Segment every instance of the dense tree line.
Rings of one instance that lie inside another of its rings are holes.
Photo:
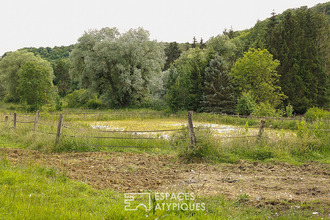
[[[303,113],[313,106],[329,108],[329,70],[328,66],[329,56],[329,2],[309,9],[305,7],[288,10],[281,14],[272,13],[270,18],[263,21],[258,21],[254,27],[245,31],[224,30],[222,34],[212,37],[206,42],[193,38],[191,43],[165,43],[150,40],[148,31],[142,28],[130,30],[122,34],[115,28],[106,28],[86,32],[78,39],[78,43],[67,47],[25,48],[15,52],[6,53],[0,60],[0,96],[4,101],[24,103],[34,110],[45,104],[64,103],[69,107],[110,108],[133,107],[148,107],[167,108],[173,111],[188,110],[223,113],[257,114],[264,111],[273,114],[285,114],[285,109],[294,109],[294,113]]]
[[[63,46],[59,47],[55,46],[54,48],[47,47],[31,48],[33,47],[20,49],[22,50],[30,52],[34,54],[34,55],[38,55],[42,58],[48,61],[53,64],[59,59],[68,59],[74,47],[74,45],[69,45],[71,46]]]
[[[288,97],[284,102],[291,103],[296,111],[300,113],[304,112],[309,108],[315,106],[324,106],[326,102],[326,95],[328,87],[327,67],[328,57],[327,52],[328,42],[327,31],[328,33],[327,18],[323,15],[311,9],[304,7],[294,11],[287,11],[281,21],[274,14],[270,19],[267,26],[266,42],[266,46],[276,59],[281,61],[278,71],[281,76],[280,81],[280,85],[283,91]]]

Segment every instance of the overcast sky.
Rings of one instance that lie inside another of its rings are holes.
[[[318,0],[199,0],[115,0],[0,0],[0,55],[8,51],[13,51],[23,47],[57,46],[74,44],[84,32],[90,29],[99,29],[103,27],[117,27],[122,33],[132,28],[142,27],[150,32],[151,39],[163,41],[191,42],[194,35],[198,40],[202,37],[206,41],[211,37],[222,33],[225,28],[229,29],[231,26],[235,31],[253,27],[257,20],[265,20],[274,9],[276,13],[280,13],[289,8],[295,8],[306,5],[310,7],[328,1]]]

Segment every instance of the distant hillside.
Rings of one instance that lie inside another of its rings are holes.
[[[234,36],[240,38],[244,43],[244,47],[243,51],[247,51],[249,47],[260,48],[265,48],[265,44],[266,38],[265,36],[267,31],[267,26],[270,19],[268,18],[262,21],[257,21],[257,22],[254,27],[241,31],[236,31],[234,32]],[[324,14],[326,15],[328,19],[328,24],[330,20],[330,2],[329,2],[321,4],[317,4],[316,6],[309,8],[313,10],[314,10],[318,13]],[[282,13],[280,14],[274,14],[277,20],[277,21],[281,22],[287,13],[291,12],[295,12],[299,9],[308,7],[304,6],[299,8],[293,9],[288,9]],[[270,18],[272,15],[273,14],[270,14]]]
[[[34,48],[35,47],[23,48],[19,50],[25,50],[33,53],[36,55],[40,55],[43,59],[47,60],[52,63],[54,63],[59,59],[64,59],[69,58],[70,52],[73,50],[74,46],[75,45],[72,45],[68,46],[62,46],[58,47],[56,46],[53,48],[48,47],[44,47]]]
[[[311,8],[317,11],[317,12],[326,14],[329,19],[330,17],[330,2],[326,2],[328,3],[318,4],[315,6]]]

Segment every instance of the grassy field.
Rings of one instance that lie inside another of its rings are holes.
[[[249,195],[243,194],[234,199],[227,199],[222,195],[197,198],[197,202],[204,202],[207,206],[206,211],[183,211],[147,212],[143,210],[131,211],[124,211],[124,197],[122,193],[117,192],[110,190],[100,190],[94,189],[86,184],[68,179],[64,173],[60,173],[55,169],[32,164],[28,165],[12,165],[2,157],[0,167],[0,189],[2,193],[0,195],[0,205],[1,203],[0,216],[1,219],[156,219],[158,215],[162,219],[277,219],[298,219],[314,217],[316,219],[321,216],[326,218],[326,211],[320,207],[316,207],[312,203],[289,203],[286,201],[282,201],[283,206],[287,205],[296,207],[300,206],[302,209],[292,208],[288,208],[256,207],[249,204]],[[316,209],[319,215],[312,214]]]
[[[23,162],[19,160],[21,153],[9,156],[5,153],[1,154],[0,177],[0,219],[206,219],[310,219],[329,218],[329,202],[317,200],[322,197],[309,198],[296,200],[283,197],[277,199],[271,198],[259,203],[259,196],[248,190],[228,195],[218,190],[214,195],[208,195],[207,190],[213,183],[198,186],[205,187],[205,192],[198,196],[197,201],[206,203],[206,211],[154,211],[147,212],[143,210],[133,211],[125,211],[123,190],[116,190],[115,185],[111,183],[100,189],[91,183],[82,181],[85,174],[72,179],[72,173],[84,164],[75,167],[79,160],[70,159],[65,170],[59,165],[49,165],[53,157],[66,158],[74,152],[101,152],[111,155],[117,154],[119,158],[131,157],[141,159],[142,155],[147,155],[145,161],[156,160],[148,166],[140,167],[139,163],[133,163],[126,168],[120,161],[116,164],[122,172],[115,173],[125,181],[123,172],[133,177],[142,170],[146,170],[157,163],[167,163],[161,173],[173,169],[180,174],[174,182],[185,176],[186,170],[196,170],[205,165],[209,167],[205,174],[209,178],[228,164],[232,164],[230,169],[246,169],[258,162],[256,170],[245,172],[229,171],[219,184],[230,189],[232,180],[228,180],[230,175],[246,175],[246,184],[251,177],[263,174],[267,179],[268,166],[275,166],[278,170],[288,166],[288,178],[292,169],[301,169],[312,164],[313,168],[305,172],[314,178],[313,169],[320,167],[326,184],[329,179],[327,175],[330,171],[330,151],[329,122],[325,120],[306,122],[300,118],[293,120],[270,119],[266,121],[266,129],[261,140],[255,137],[247,138],[241,137],[255,135],[261,119],[251,119],[203,114],[194,114],[194,121],[196,128],[197,146],[191,147],[186,128],[186,113],[171,115],[161,112],[146,110],[117,110],[93,112],[73,110],[65,111],[63,131],[60,144],[54,145],[59,112],[53,113],[41,112],[37,132],[33,131],[33,123],[18,123],[16,129],[12,129],[12,115],[9,115],[9,123],[0,122],[0,148],[32,150],[48,155],[44,161],[38,161],[39,156]],[[34,120],[34,114],[17,113],[19,122],[30,122]],[[87,160],[90,166],[103,166],[101,162],[91,162],[96,155]],[[164,188],[150,188],[151,192],[166,191],[166,184],[161,183]],[[137,131],[124,133],[115,133],[101,132],[106,130]],[[182,129],[184,130],[144,133],[143,131],[171,130]],[[306,190],[317,188],[312,185],[305,184]],[[320,188],[322,195],[329,195],[330,192]],[[236,182],[243,184],[235,186],[244,188],[245,180]],[[154,169],[150,168],[150,172],[159,172],[156,164]],[[171,157],[169,161],[161,162],[163,157]],[[192,185],[183,190],[193,191]],[[0,121],[4,121],[4,115],[0,114]],[[279,176],[273,175],[275,184]],[[12,113],[6,109],[0,112]],[[286,185],[294,187],[294,182]],[[84,171],[90,172],[87,166]],[[173,183],[171,190],[176,189]],[[289,189],[278,189],[282,192]],[[158,202],[153,202],[154,208]],[[64,160],[57,163],[64,164]],[[104,168],[103,172],[111,168]],[[225,129],[224,133],[218,130]],[[149,191],[145,188],[143,192]],[[261,173],[257,173],[259,168]],[[301,192],[305,192],[302,187]],[[321,183],[317,187],[325,183]]]

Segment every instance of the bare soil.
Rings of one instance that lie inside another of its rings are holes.
[[[79,180],[99,189],[110,188],[122,192],[140,192],[144,191],[167,192],[184,192],[188,190],[200,196],[207,196],[224,195],[228,198],[236,199],[241,195],[248,194],[250,203],[257,205],[264,205],[277,206],[285,205],[285,201],[297,204],[310,203],[330,207],[330,166],[325,164],[311,163],[298,166],[284,163],[269,164],[241,161],[236,164],[219,164],[215,165],[205,164],[185,164],[173,156],[157,156],[146,154],[97,152],[89,153],[75,153],[45,154],[38,151],[2,148],[0,154],[13,164],[24,163],[38,164],[46,166],[53,166],[66,173],[67,177],[73,180]]]

